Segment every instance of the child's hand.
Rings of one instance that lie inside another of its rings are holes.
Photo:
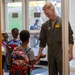
[[[40,58],[45,58],[46,56],[46,54],[42,54],[41,53]]]

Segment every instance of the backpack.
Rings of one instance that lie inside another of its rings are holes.
[[[31,66],[29,64],[29,59],[27,53],[31,48],[26,48],[25,51],[18,48],[16,49],[11,53],[11,57],[10,62],[11,60],[11,65],[9,74],[12,75],[30,75],[30,68]]]
[[[9,44],[8,46],[7,44],[6,50],[7,48],[6,56],[6,60],[8,71],[10,68],[10,58],[11,54],[15,47],[16,47],[18,46],[14,44],[13,46],[13,44]]]
[[[7,52],[6,51],[6,56],[7,68],[10,69],[10,58],[11,54],[15,47],[18,47],[16,46],[21,45],[20,41],[19,40],[15,40],[14,42],[14,40],[10,40],[10,42],[9,40],[6,46]]]

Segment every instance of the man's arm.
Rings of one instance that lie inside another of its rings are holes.
[[[74,42],[73,37],[73,31],[70,25],[70,22],[69,24],[69,60],[70,62],[73,58],[73,46]]]
[[[40,56],[41,55],[44,48],[42,47],[40,47],[38,52],[38,56]]]
[[[40,33],[39,40],[40,40],[39,44],[39,48],[38,55],[36,56],[40,56],[41,55],[43,50],[46,45],[46,33],[44,23],[41,28]],[[40,61],[36,62],[39,63],[39,62]]]
[[[42,53],[44,48],[43,47],[39,47],[38,55],[35,57],[39,57]],[[41,61],[39,60],[35,63],[37,64]]]

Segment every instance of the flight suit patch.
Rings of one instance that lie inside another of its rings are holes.
[[[50,28],[52,27],[48,27],[48,30],[52,29]]]
[[[60,24],[57,24],[53,27],[56,28],[60,28]]]

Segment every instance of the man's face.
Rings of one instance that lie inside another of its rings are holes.
[[[53,9],[46,9],[45,8],[44,13],[49,19],[52,19],[54,14],[54,13]]]

